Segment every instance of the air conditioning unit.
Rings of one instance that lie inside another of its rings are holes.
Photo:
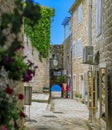
[[[83,49],[83,64],[93,64],[93,46],[85,46]]]

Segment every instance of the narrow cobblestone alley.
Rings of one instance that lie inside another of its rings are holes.
[[[87,123],[88,117],[88,111],[87,106],[83,104],[80,102],[70,99],[57,98],[53,98],[51,102],[51,104],[47,105],[47,103],[45,103],[33,102],[31,107],[29,108],[31,109],[30,118],[31,121],[27,122],[26,120],[26,130],[89,130]],[[28,114],[28,110],[26,113]]]

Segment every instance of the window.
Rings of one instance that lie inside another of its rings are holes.
[[[102,32],[102,0],[96,0],[96,36],[98,37]]]
[[[81,57],[82,49],[82,43],[81,39],[78,39],[78,57],[80,58]]]
[[[75,58],[76,53],[75,55],[76,51],[75,53],[76,49],[75,51],[76,47],[75,46],[75,41],[72,45],[72,57]]]
[[[78,8],[78,23],[80,24],[82,20],[82,4],[80,4]]]

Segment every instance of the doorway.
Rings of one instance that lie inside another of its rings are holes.
[[[80,85],[79,83],[80,87],[79,85],[80,91],[81,96],[82,94],[82,98],[84,98],[85,93],[84,84],[84,80],[83,75],[80,75]]]
[[[62,95],[61,86],[57,84],[53,84],[55,85],[52,85],[51,90],[51,97],[54,98],[61,98]]]

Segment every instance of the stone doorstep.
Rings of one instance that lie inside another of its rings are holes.
[[[45,94],[41,93],[43,94],[33,93],[32,96],[32,101],[35,102],[44,102],[42,103],[47,102],[49,102],[50,97],[49,94]]]
[[[83,104],[82,98],[79,98],[75,97],[74,99],[77,101],[82,102]]]

